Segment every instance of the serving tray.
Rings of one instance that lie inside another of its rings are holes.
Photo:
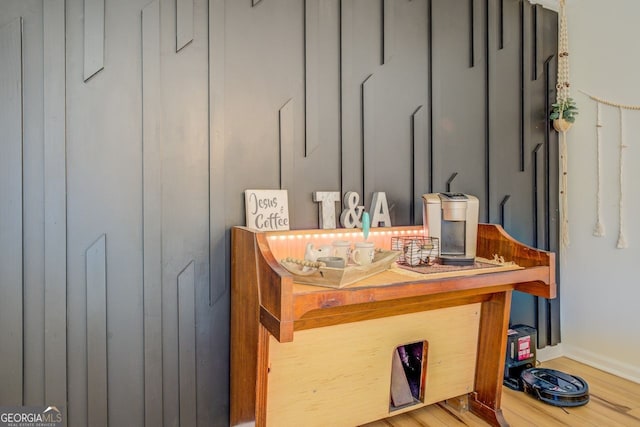
[[[280,261],[281,265],[293,275],[294,281],[298,283],[312,285],[335,288],[341,288],[377,274],[389,269],[401,253],[400,251],[390,251],[384,250],[375,253],[372,263],[368,265],[360,265],[350,264],[343,268],[334,268],[325,266],[323,263],[306,263],[302,261],[289,258],[284,259]]]

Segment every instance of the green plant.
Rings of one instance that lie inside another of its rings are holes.
[[[553,109],[550,115],[550,120],[563,119],[570,123],[574,123],[576,118],[574,117],[578,114],[578,110],[575,101],[571,98],[567,98],[552,104]]]

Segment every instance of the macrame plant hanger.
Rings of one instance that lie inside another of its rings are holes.
[[[560,187],[560,217],[561,247],[566,248],[569,244],[568,213],[567,184],[567,175],[568,171],[566,133],[573,123],[564,119],[563,110],[561,110],[560,116],[553,121],[554,128],[560,133],[560,160],[561,164]],[[567,25],[565,7],[565,0],[559,0],[559,13],[560,17],[558,45],[558,62],[556,92],[556,103],[562,106],[567,105],[571,100],[569,94],[570,85],[569,80],[569,61]]]
[[[567,188],[567,151],[566,134],[575,119],[573,115],[578,113],[570,96],[568,39],[566,13],[566,0],[559,0],[559,14],[558,63],[555,107],[560,111],[559,116],[553,118],[553,126],[560,134],[560,234],[561,249],[566,249],[569,245],[568,209]],[[619,233],[617,243],[617,248],[628,248],[624,230],[624,221],[623,208],[624,204],[623,179],[623,152],[627,147],[625,140],[624,125],[624,110],[640,110],[640,106],[620,104],[597,97],[581,91],[597,104],[596,136],[597,140],[597,201],[597,217],[593,234],[598,237],[605,236],[605,228],[601,221],[602,212],[601,201],[601,187],[602,183],[601,168],[601,152],[602,148],[601,131],[603,124],[601,118],[601,106],[605,105],[617,108],[619,113],[619,207]]]

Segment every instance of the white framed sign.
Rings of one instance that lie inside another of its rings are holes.
[[[269,190],[247,189],[245,192],[246,227],[261,231],[286,230],[290,229],[288,205],[288,195],[287,190]]]

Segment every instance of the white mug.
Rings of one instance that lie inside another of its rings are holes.
[[[375,250],[373,242],[359,242],[355,244],[355,248],[351,254],[351,258],[354,263],[361,265],[368,265],[372,263],[374,258]]]
[[[350,257],[351,249],[351,243],[348,241],[339,240],[332,243],[333,251],[333,256],[339,257],[343,259],[347,263]]]

